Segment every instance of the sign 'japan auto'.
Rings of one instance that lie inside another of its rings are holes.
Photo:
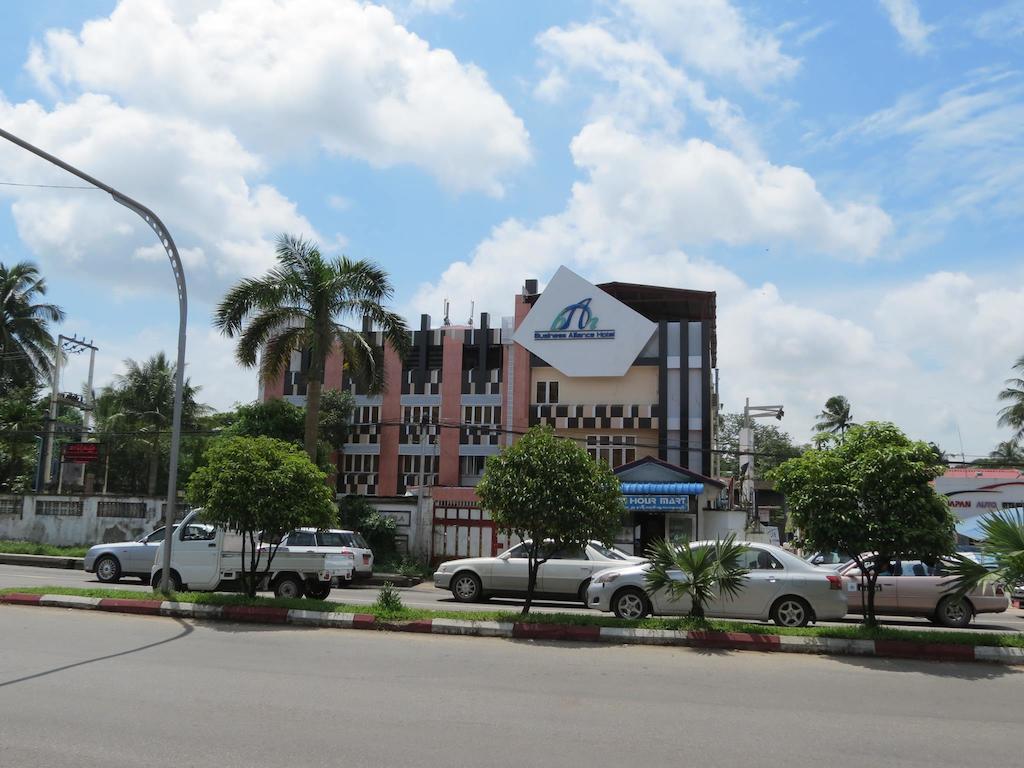
[[[623,376],[650,339],[656,328],[655,324],[564,266],[559,268],[514,335],[514,340],[567,376]],[[598,347],[586,342],[602,342]]]

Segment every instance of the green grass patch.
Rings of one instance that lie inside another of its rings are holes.
[[[359,605],[306,599],[252,598],[240,594],[198,592],[175,593],[170,599],[181,602],[223,606],[267,606],[315,611],[369,614],[385,621],[407,621],[438,618],[515,623],[555,624],[672,630],[698,630],[845,639],[886,640],[1024,648],[1024,633],[985,633],[965,631],[926,631],[884,626],[872,629],[862,625],[834,626],[810,626],[802,628],[779,627],[772,624],[713,619],[698,621],[687,617],[665,618],[649,618],[638,621],[623,620],[601,614],[532,613],[524,618],[519,612],[478,610],[474,611],[412,608],[404,607],[397,611],[381,611],[370,605]],[[111,588],[44,587],[0,588],[0,594],[15,593],[73,595],[98,598],[161,599],[157,593]]]
[[[82,546],[72,547],[62,547],[31,542],[8,540],[0,540],[0,553],[9,554],[41,555],[65,557],[84,557],[89,547]]]

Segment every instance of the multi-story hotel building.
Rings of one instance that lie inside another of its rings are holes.
[[[420,316],[419,329],[412,331],[410,354],[403,361],[390,347],[383,350],[386,387],[382,394],[369,394],[347,375],[339,355],[332,355],[324,373],[324,387],[350,390],[356,403],[351,437],[338,459],[338,494],[365,494],[385,509],[406,503],[411,489],[427,488],[435,522],[464,520],[468,528],[487,529],[487,514],[476,507],[473,489],[483,473],[485,460],[535,424],[549,424],[559,435],[579,441],[595,459],[609,463],[620,475],[632,517],[619,542],[636,547],[660,535],[708,536],[729,527],[717,503],[721,484],[711,479],[716,399],[715,293],[626,283],[593,285],[562,267],[541,294],[536,280],[526,280],[522,292],[513,298],[513,313],[497,324],[484,312],[475,327],[452,325],[432,326],[429,315]],[[261,399],[280,397],[303,404],[308,360],[297,351],[288,372],[261,387]],[[440,535],[435,524],[432,549],[457,550],[464,539],[469,553],[489,551],[499,544],[493,530]],[[381,332],[364,325],[363,333],[380,348]]]

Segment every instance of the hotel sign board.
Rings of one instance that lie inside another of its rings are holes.
[[[623,376],[657,330],[655,324],[562,265],[557,271],[515,333],[514,340],[565,375],[574,377]]]

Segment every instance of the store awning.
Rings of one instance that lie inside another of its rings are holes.
[[[657,495],[661,496],[678,495],[700,495],[704,489],[704,483],[658,483],[654,482],[634,483],[621,483],[622,493],[626,495]]]

